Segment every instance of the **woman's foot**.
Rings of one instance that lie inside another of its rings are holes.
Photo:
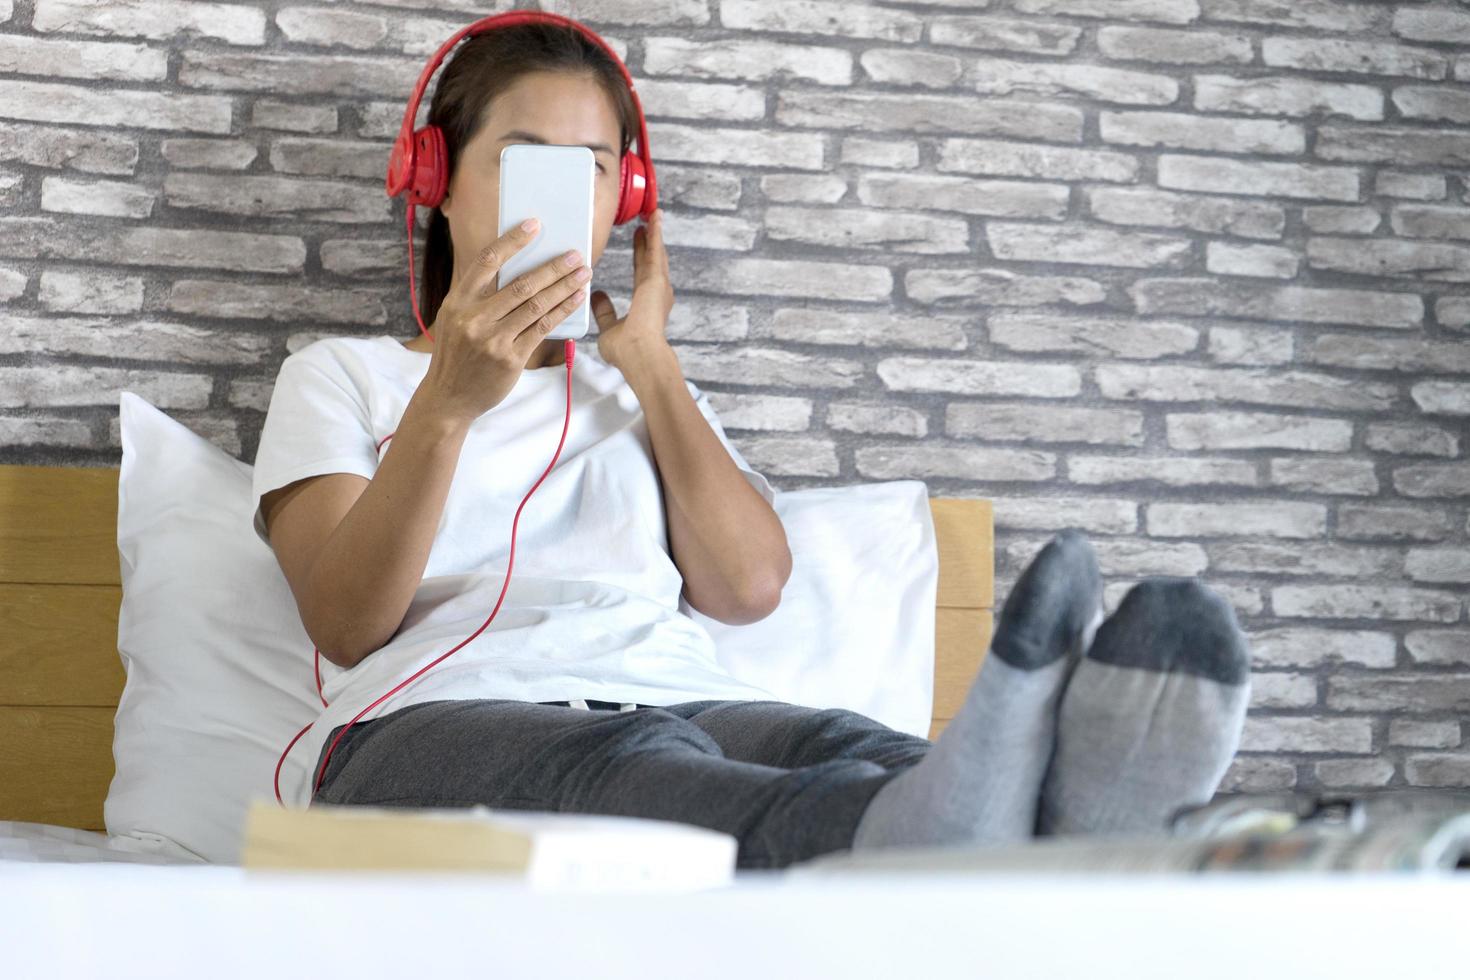
[[[1103,622],[1086,656],[1076,667],[1060,706],[1057,750],[1042,786],[1037,835],[1162,833],[1178,808],[1210,801],[1238,747],[1250,694],[1250,656],[1248,644],[1227,601],[1192,578],[1152,577],[1129,589],[1116,611]]]
[[[1093,550],[1082,533],[1070,528],[1054,536],[1026,568],[1008,595],[987,655],[961,709],[920,763],[903,770],[879,790],[864,812],[854,838],[853,849],[1013,841],[1031,838],[1036,820],[1039,790],[1055,745],[1058,704],[1072,669],[1103,619],[1103,581]]]

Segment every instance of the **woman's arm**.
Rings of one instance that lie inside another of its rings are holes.
[[[784,529],[772,506],[749,484],[705,419],[689,392],[672,346],[652,343],[624,360],[623,373],[643,408],[664,493],[671,554],[685,581],[684,594],[690,605],[709,617],[735,626],[755,622],[769,615],[779,603],[781,592],[791,572],[792,560]]]

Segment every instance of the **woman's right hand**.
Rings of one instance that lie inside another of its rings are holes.
[[[500,267],[534,238],[540,223],[529,232],[518,225],[481,251],[469,274],[451,286],[434,320],[432,357],[423,384],[429,387],[439,411],[468,424],[502,401],[514,386],[532,353],[550,331],[582,303],[591,271],[580,252],[568,253],[576,256],[570,266],[561,254],[497,289],[496,280]]]

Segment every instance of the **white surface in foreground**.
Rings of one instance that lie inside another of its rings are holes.
[[[191,977],[455,976],[468,969],[481,976],[697,977],[778,980],[790,977],[893,978],[967,976],[1006,978],[1217,978],[1397,976],[1434,978],[1466,975],[1465,917],[1470,905],[1470,875],[1105,875],[854,872],[836,879],[783,882],[781,872],[739,872],[732,887],[685,894],[586,895],[539,893],[493,875],[251,872],[235,867],[0,863],[0,955],[6,977]]]

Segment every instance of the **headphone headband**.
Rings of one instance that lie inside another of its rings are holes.
[[[619,70],[633,99],[638,118],[637,153],[644,166],[635,169],[630,178],[642,184],[644,207],[637,213],[650,214],[655,204],[655,182],[651,156],[649,152],[646,121],[632,76],[621,59],[596,33],[571,18],[543,11],[517,10],[493,15],[477,20],[453,34],[435,53],[421,74],[405,110],[405,115],[391,153],[385,185],[388,195],[394,197],[413,184],[419,148],[413,129],[420,102],[434,72],[453,48],[466,36],[484,33],[495,28],[533,22],[551,23],[574,28],[605,51]],[[440,187],[437,194],[430,192],[428,197],[441,197],[444,189]]]

